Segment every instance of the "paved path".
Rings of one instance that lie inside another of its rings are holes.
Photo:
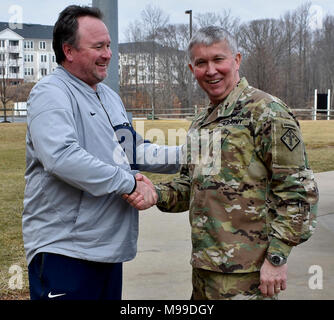
[[[191,295],[191,267],[189,263],[191,250],[190,235],[190,228],[188,218],[188,213],[162,213],[156,207],[140,212],[140,231],[137,257],[132,261],[124,264],[124,282],[123,299],[140,300],[188,300]],[[318,216],[318,224],[315,234],[306,242],[293,249],[289,258],[288,289],[281,293],[280,298],[289,300],[300,299],[316,300],[321,299],[334,299],[334,171],[316,174],[316,178],[320,192],[320,198]],[[323,274],[322,289],[311,289],[308,284],[319,285],[322,283],[315,283],[314,279],[315,275],[320,275],[319,270]]]

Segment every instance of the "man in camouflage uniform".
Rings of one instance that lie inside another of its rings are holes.
[[[160,184],[155,186],[158,197],[157,205],[160,210],[168,212],[179,212],[189,210],[192,233],[193,299],[257,299],[276,298],[278,293],[286,288],[287,268],[286,262],[292,247],[308,239],[314,231],[316,220],[316,206],[318,199],[318,192],[313,173],[309,167],[299,125],[289,108],[279,99],[250,86],[245,78],[239,79],[239,71],[241,56],[232,37],[221,28],[207,27],[199,30],[194,36],[189,44],[190,68],[199,84],[206,92],[211,102],[208,108],[194,118],[187,136],[187,162],[181,167],[180,177],[167,184]],[[134,196],[127,200],[139,208],[144,201]],[[142,175],[141,179],[149,183],[148,179]]]

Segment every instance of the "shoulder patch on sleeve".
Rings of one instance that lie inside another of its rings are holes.
[[[300,130],[297,124],[293,119],[279,118],[273,118],[272,139],[272,147],[273,165],[284,168],[300,168],[305,166],[304,145]]]
[[[300,140],[296,134],[295,135],[294,130],[290,129],[288,129],[283,135],[281,138],[282,141],[285,145],[291,152],[297,147],[300,142]]]

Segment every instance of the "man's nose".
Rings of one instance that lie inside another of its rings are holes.
[[[215,64],[213,62],[209,61],[207,64],[207,67],[206,74],[212,76],[210,75],[214,75],[217,71],[216,70]]]
[[[111,59],[112,55],[112,49],[111,51],[110,47],[105,47],[105,49],[103,51],[102,57],[106,59]]]

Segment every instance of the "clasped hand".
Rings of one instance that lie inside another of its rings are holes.
[[[263,296],[267,297],[267,296],[271,297],[275,294],[279,294],[281,290],[285,290],[287,286],[287,264],[280,266],[273,266],[265,259],[260,271],[260,283],[259,288]]]
[[[157,203],[157,199],[158,197],[153,184],[147,177],[139,173],[137,173],[135,177],[137,181],[137,186],[134,192],[130,195],[125,194],[121,197],[125,200],[132,206],[139,210],[143,210],[147,209],[151,207]]]

